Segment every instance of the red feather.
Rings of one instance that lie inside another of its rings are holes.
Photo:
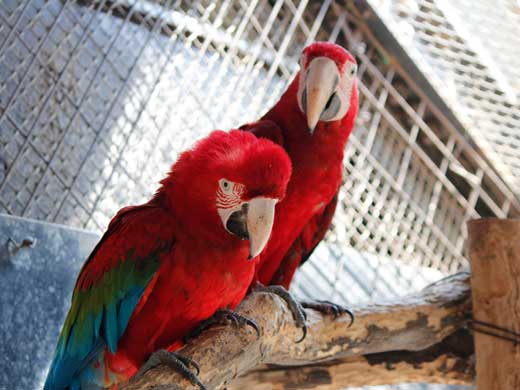
[[[313,58],[320,57],[326,57],[331,59],[336,62],[339,68],[340,72],[343,70],[343,66],[349,62],[355,63],[356,62],[353,56],[346,50],[342,47],[336,44],[329,42],[317,42],[310,45],[303,50],[303,52],[306,56],[306,63],[302,65],[306,67],[310,62]]]
[[[288,288],[297,267],[306,260],[316,246],[323,238],[331,222],[337,200],[337,195],[342,178],[344,149],[353,128],[358,108],[358,92],[355,82],[351,94],[349,111],[342,119],[330,122],[320,121],[313,133],[309,132],[305,114],[301,112],[297,102],[297,95],[299,79],[298,74],[280,100],[259,122],[246,125],[241,128],[260,137],[268,138],[284,147],[292,161],[293,171],[284,200],[277,205],[274,226],[269,243],[259,257],[259,264],[254,278],[263,284],[281,284]],[[354,58],[344,49],[332,43],[317,42],[304,49],[306,61],[318,56],[326,56],[337,62],[340,73],[347,62],[355,62]]]

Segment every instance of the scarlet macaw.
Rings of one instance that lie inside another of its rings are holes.
[[[276,203],[283,198],[291,172],[290,160],[282,148],[267,140],[259,139],[251,134],[236,130],[230,132],[216,131],[181,155],[151,200],[143,205],[127,207],[119,211],[80,271],[72,297],[72,304],[59,338],[44,390],[107,388],[132,377],[154,351],[168,347],[171,351],[181,346],[183,337],[220,309],[233,308],[242,300],[253,278],[255,262],[250,260],[264,248],[271,232]],[[187,360],[179,358],[182,364],[189,364]]]
[[[357,65],[353,56],[341,46],[327,42],[315,42],[304,49],[300,61],[301,69],[276,105],[257,122],[243,126],[242,130],[251,131],[259,137],[271,139],[284,147],[292,161],[293,171],[284,200],[277,204],[275,220],[271,237],[266,247],[259,257],[259,263],[253,283],[259,282],[263,285],[280,285],[288,289],[298,265],[306,261],[325,234],[331,222],[336,206],[342,177],[344,149],[353,128],[358,109]],[[303,306],[337,313],[340,308],[336,305],[324,305],[306,302]],[[303,326],[304,311],[296,310],[296,315],[299,325]]]

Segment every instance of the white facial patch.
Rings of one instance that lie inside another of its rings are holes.
[[[298,88],[297,95],[297,102],[300,109],[303,113],[305,112],[306,108],[305,109],[306,103],[304,100],[304,96],[303,94],[305,89],[306,83],[307,71],[304,70],[304,65],[306,62],[306,56],[304,55],[303,54],[300,60],[300,72]]]
[[[228,208],[233,207],[241,203],[241,198],[245,190],[245,186],[239,183],[235,183],[230,181],[226,179],[219,179],[219,187],[217,191],[217,208]]]
[[[241,208],[243,202],[242,197],[245,191],[245,186],[242,184],[233,182],[223,178],[219,180],[219,185],[216,196],[216,203],[217,211],[225,227],[228,219],[231,214]]]
[[[348,111],[350,107],[350,102],[354,86],[354,82],[357,76],[357,65],[349,61],[345,66],[345,68],[342,77],[341,77],[336,91],[339,98],[341,102],[341,106],[339,111],[334,120],[340,119],[344,117]]]

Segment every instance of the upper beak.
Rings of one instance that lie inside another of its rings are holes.
[[[274,221],[275,207],[278,200],[277,199],[265,198],[260,197],[250,200],[247,217],[247,225],[249,233],[250,249],[250,258],[254,258],[262,252],[270,237]]]
[[[241,209],[234,212],[230,215],[226,223],[227,230],[241,238],[245,239],[249,239],[250,248],[249,259],[256,257],[263,250],[269,239],[271,233],[274,220],[275,210],[275,206],[278,200],[269,198],[257,197],[242,205]]]
[[[306,104],[305,111],[307,118],[308,128],[312,134],[325,108],[330,97],[333,93],[339,81],[339,73],[335,62],[328,58],[324,57],[317,57],[312,60],[308,67],[306,82]]]

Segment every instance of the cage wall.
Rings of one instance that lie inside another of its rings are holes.
[[[101,231],[120,207],[147,200],[180,151],[190,146],[194,140],[216,128],[227,129],[252,120],[274,104],[298,69],[297,60],[302,47],[314,40],[332,40],[347,47],[358,57],[361,101],[356,128],[346,148],[344,184],[340,196],[341,201],[328,240],[338,245],[449,271],[464,266],[465,220],[471,217],[515,215],[520,208],[513,193],[476,149],[430,102],[368,28],[357,3],[324,1],[181,1],[159,2],[137,1],[86,1],[32,0],[0,3],[0,211],[8,213]]]

